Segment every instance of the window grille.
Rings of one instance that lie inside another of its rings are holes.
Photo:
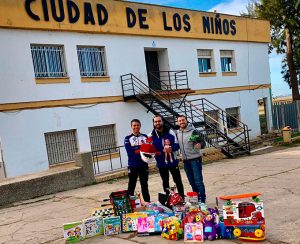
[[[55,132],[45,133],[45,138],[48,157],[49,165],[53,165],[65,162],[69,162],[74,160],[75,155],[78,151],[78,147],[76,134],[76,130],[69,130],[65,131],[61,131]]]
[[[81,77],[91,77],[108,76],[107,71],[105,59],[105,54],[104,47],[82,47],[78,46],[77,49],[78,59]]]
[[[198,61],[199,72],[201,73],[208,72],[212,72],[213,70],[212,66],[213,64],[212,50],[208,50],[200,49],[198,51],[197,49]]]
[[[106,154],[117,151],[116,147],[115,130],[115,125],[103,125],[105,126],[101,126],[91,127],[89,129],[89,133],[91,146],[91,150],[94,151],[100,151],[99,155]],[[107,149],[112,149],[110,150]]]
[[[67,75],[64,56],[64,51],[63,46],[51,45],[31,45],[31,52],[32,56],[35,75],[36,78],[47,78],[66,77]]]
[[[227,126],[229,129],[233,128],[237,128],[239,126],[240,112],[240,108],[238,107],[231,107],[233,108],[228,108],[225,110],[227,114],[226,116]]]

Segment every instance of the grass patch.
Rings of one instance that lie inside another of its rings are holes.
[[[273,140],[275,143],[278,142],[282,142],[283,141],[283,137],[278,137]],[[296,133],[292,133],[291,137],[293,138],[296,137],[300,136],[300,132],[294,132]]]

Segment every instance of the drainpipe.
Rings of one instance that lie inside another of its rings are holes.
[[[7,176],[6,172],[5,165],[3,157],[3,152],[1,144],[1,138],[0,141],[0,174],[1,174],[2,171],[4,175],[4,178],[8,177]],[[0,179],[1,179],[1,175],[0,175]],[[1,169],[2,168],[4,169]]]

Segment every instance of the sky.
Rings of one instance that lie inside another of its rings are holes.
[[[245,6],[246,6],[249,0],[218,0],[220,1],[214,0],[129,0],[135,2],[156,4],[160,5],[191,9],[207,11],[213,12],[215,10],[220,13],[223,13],[235,15],[240,15],[241,12],[246,10]],[[281,62],[283,58],[283,55],[279,55],[274,52],[272,52],[269,56],[270,67],[272,88],[272,92],[273,96],[281,96],[290,95],[291,91],[288,85],[283,81],[281,73]]]

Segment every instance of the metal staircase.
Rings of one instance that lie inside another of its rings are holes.
[[[189,100],[186,99],[187,94],[194,92],[188,86],[187,71],[165,71],[158,74],[149,74],[159,76],[160,86],[160,90],[155,90],[147,85],[134,75],[130,73],[121,76],[122,89],[123,93],[124,101],[135,100],[142,104],[148,111],[163,118],[164,122],[174,129],[178,129],[176,122],[177,115],[184,114],[187,118],[188,122],[193,124],[203,135],[206,141],[209,145],[220,149],[223,154],[230,158],[242,154],[250,154],[249,131],[248,126],[204,98]]]

